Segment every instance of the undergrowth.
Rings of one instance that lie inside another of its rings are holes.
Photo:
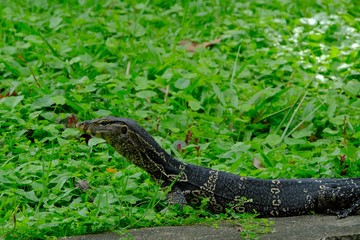
[[[112,115],[132,118],[149,131],[164,148],[182,161],[246,176],[263,178],[350,177],[360,176],[359,151],[360,127],[359,113],[360,107],[360,59],[359,5],[350,0],[330,1],[159,1],[35,1],[0,1],[0,127],[0,236],[6,239],[41,239],[142,227],[202,223],[211,223],[216,220],[234,219],[241,224],[243,237],[254,238],[259,229],[268,229],[269,225],[251,215],[214,214],[188,206],[183,210],[172,210],[166,213],[160,211],[167,206],[163,191],[150,179],[149,175],[126,161],[104,142],[98,139],[85,139],[74,127],[77,121]],[[186,39],[188,45],[179,44]]]

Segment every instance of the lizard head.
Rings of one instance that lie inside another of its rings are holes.
[[[76,127],[80,130],[88,134],[101,138],[105,140],[114,147],[116,151],[132,162],[136,165],[150,172],[157,172],[161,167],[169,156],[157,143],[148,132],[147,132],[134,121],[126,118],[112,117],[106,117],[102,118],[90,120],[78,123]]]
[[[102,138],[111,144],[112,140],[125,141],[129,136],[129,130],[134,127],[140,128],[133,120],[124,118],[112,117],[105,117],[102,118],[81,122],[76,125],[78,129],[86,133],[97,137]]]

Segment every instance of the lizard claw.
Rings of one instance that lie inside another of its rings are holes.
[[[356,212],[358,207],[358,204],[355,204],[349,208],[337,211],[336,210],[328,209],[327,208],[326,213],[334,214],[337,215],[338,219],[345,218],[350,214],[353,212]]]
[[[337,214],[338,219],[345,218],[346,218],[351,211],[350,212],[347,208],[347,210],[341,211]]]
[[[328,214],[332,214],[337,215],[338,219],[345,218],[346,218],[351,211],[348,209],[338,211],[330,209],[327,209],[326,212]]]

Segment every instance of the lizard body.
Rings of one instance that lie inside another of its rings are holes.
[[[267,180],[240,176],[222,171],[215,170],[182,162],[175,158],[164,150],[160,146],[148,133],[133,120],[125,118],[107,117],[83,122],[76,125],[78,128],[87,133],[104,139],[126,158],[149,173],[154,180],[161,183],[163,187],[173,186],[168,194],[168,203],[184,205],[188,203],[196,205],[200,203],[201,198],[208,198],[210,207],[213,212],[222,212],[227,208],[231,208],[237,212],[255,212],[263,216],[277,216],[282,217],[306,214],[312,211],[338,214],[339,219],[360,210],[360,178],[334,179],[283,179]]]

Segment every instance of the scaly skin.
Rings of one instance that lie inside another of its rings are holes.
[[[275,216],[282,217],[306,214],[312,211],[326,213],[336,213],[340,219],[360,210],[360,178],[336,179],[287,179],[267,180],[245,177],[181,162],[163,150],[149,134],[133,120],[124,118],[112,117],[106,117],[78,123],[77,127],[84,132],[104,139],[126,158],[149,173],[154,180],[161,183],[163,187],[168,187],[175,181],[168,195],[169,203],[183,205],[189,203],[198,205],[202,197],[208,198],[210,207],[213,212],[222,212],[227,208],[231,208],[237,212],[255,212],[263,216]]]

